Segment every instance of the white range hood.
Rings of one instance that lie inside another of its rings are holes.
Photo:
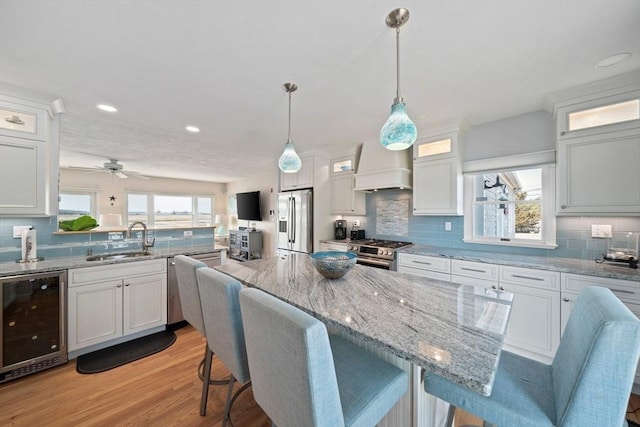
[[[412,189],[411,169],[412,161],[412,147],[405,150],[395,151],[387,150],[377,141],[368,141],[363,144],[357,171],[355,175],[355,185],[354,190],[361,191],[367,191],[396,188],[403,189]]]

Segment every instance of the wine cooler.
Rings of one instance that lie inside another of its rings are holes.
[[[5,277],[0,277],[0,304],[2,308],[2,328],[0,332],[0,383],[51,367],[67,363],[65,302],[66,298],[66,271],[55,271],[44,273]]]

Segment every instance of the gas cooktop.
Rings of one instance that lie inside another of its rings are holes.
[[[394,241],[390,240],[374,239],[363,239],[361,240],[353,240],[349,243],[356,244],[362,246],[383,247],[385,248],[396,249],[414,244],[410,242]]]

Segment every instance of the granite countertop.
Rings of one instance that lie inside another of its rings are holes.
[[[308,255],[293,253],[270,258],[241,263],[230,263],[215,268],[251,287],[258,288],[304,310],[339,332],[388,351],[397,356],[485,395],[490,394],[511,307],[512,293],[497,292],[357,265],[341,279],[327,280],[315,270]]]
[[[597,263],[593,260],[584,260],[568,258],[530,256],[516,255],[468,250],[451,249],[424,245],[415,245],[410,247],[397,250],[397,253],[404,253],[429,256],[440,256],[455,259],[481,262],[518,267],[538,269],[567,273],[572,273],[640,282],[640,269],[629,268],[627,264]]]
[[[0,277],[12,276],[22,274],[38,273],[76,268],[141,261],[169,257],[180,254],[189,255],[217,252],[228,249],[225,247],[214,247],[210,245],[203,245],[199,246],[188,246],[163,249],[151,250],[149,255],[129,258],[94,261],[87,261],[86,256],[82,256],[59,258],[53,258],[35,262],[25,263],[10,262],[0,263]]]

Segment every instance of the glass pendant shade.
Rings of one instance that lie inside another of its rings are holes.
[[[417,137],[417,130],[415,125],[406,113],[405,104],[401,102],[395,102],[391,108],[391,113],[388,119],[383,126],[380,132],[380,141],[383,146],[390,150],[404,150],[411,146],[415,141]]]
[[[296,152],[292,142],[289,138],[285,145],[284,151],[279,159],[279,167],[282,172],[287,173],[296,173],[301,169],[302,163],[300,158]]]

